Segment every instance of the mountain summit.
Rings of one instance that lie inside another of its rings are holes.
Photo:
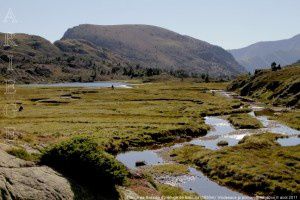
[[[108,26],[83,24],[67,30],[62,39],[63,40],[70,39],[81,40],[85,40],[99,47],[107,49],[134,63],[136,63],[144,67],[155,67],[170,70],[175,70],[180,69],[190,73],[208,73],[215,76],[235,75],[245,71],[235,60],[232,55],[220,47],[212,45],[206,42],[202,41],[167,30],[159,27],[146,25],[112,25]]]
[[[268,68],[273,61],[282,65],[282,66],[291,64],[295,62],[300,59],[300,34],[299,34],[289,39],[275,41],[261,42],[256,43],[246,47],[240,49],[230,50],[229,51],[241,65],[243,65],[248,71],[253,72],[255,69]]]

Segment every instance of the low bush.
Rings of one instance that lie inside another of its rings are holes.
[[[98,192],[100,187],[102,192],[104,188],[114,188],[115,185],[121,185],[125,182],[128,172],[124,165],[120,163],[111,155],[102,150],[96,142],[89,138],[85,137],[77,137],[53,146],[47,149],[43,154],[41,158],[41,163],[48,165],[54,168],[73,179],[78,181],[79,183],[83,183],[93,189],[97,189]]]

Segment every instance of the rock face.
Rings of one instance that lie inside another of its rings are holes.
[[[62,199],[66,200],[74,198],[74,194],[72,190],[71,185],[67,179],[63,177],[58,173],[50,168],[45,166],[37,166],[33,163],[22,160],[8,154],[4,151],[0,149],[0,200],[12,200],[16,199],[25,200],[29,199],[34,200],[43,200]]]
[[[25,168],[0,168],[0,185],[2,198],[7,199],[38,199],[42,200],[53,199],[73,199],[73,193],[69,184],[67,180],[51,169],[47,167],[29,167]]]

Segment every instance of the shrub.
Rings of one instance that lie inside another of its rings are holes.
[[[79,182],[89,186],[92,189],[114,188],[115,185],[121,185],[125,182],[128,172],[124,165],[120,163],[111,155],[100,149],[98,144],[90,138],[82,137],[77,137],[53,146],[47,149],[43,154],[41,158],[41,163],[48,165],[54,168]]]

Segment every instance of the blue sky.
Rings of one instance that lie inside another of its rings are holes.
[[[227,49],[238,48],[246,46],[255,42],[269,40],[276,40],[288,38],[300,33],[300,0],[86,0],[82,1],[76,0],[0,0],[0,32],[20,32],[38,35],[44,37],[52,42],[61,38],[64,32],[69,28],[83,23],[107,25],[114,24],[146,24],[159,26],[215,44]],[[9,8],[12,9],[19,23],[10,25],[2,22]]]

